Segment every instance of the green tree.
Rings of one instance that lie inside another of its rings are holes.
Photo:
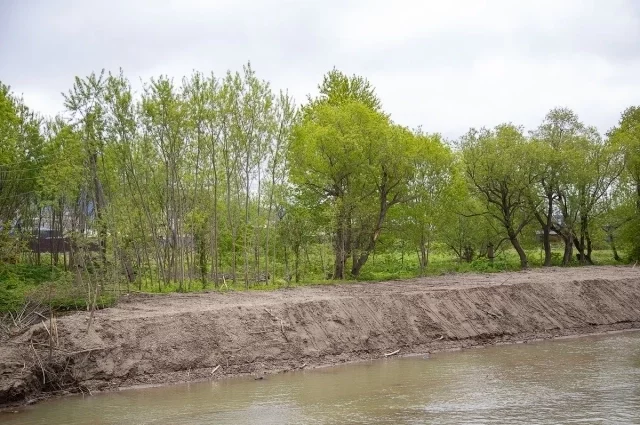
[[[633,106],[626,109],[622,114],[618,125],[611,130],[608,134],[609,138],[614,145],[620,148],[624,156],[625,166],[625,171],[622,177],[621,185],[628,186],[630,190],[623,190],[627,195],[629,202],[635,205],[635,213],[631,214],[632,209],[627,209],[629,215],[628,219],[623,219],[624,238],[628,240],[632,247],[631,255],[633,259],[640,259],[640,107]]]
[[[40,131],[41,120],[37,115],[30,111],[23,101],[12,94],[9,87],[0,82],[0,261],[17,261],[17,256],[23,247],[23,231],[29,231],[34,214],[34,210],[37,202],[37,181],[39,174],[39,170],[44,161],[43,152],[43,141]]]
[[[413,177],[409,183],[408,193],[412,195],[408,201],[397,208],[392,218],[396,225],[401,237],[406,239],[418,249],[421,275],[425,273],[429,261],[429,255],[432,244],[439,236],[443,230],[452,211],[456,209],[457,204],[463,200],[465,195],[464,186],[454,162],[454,156],[450,149],[441,140],[439,135],[425,135],[420,129],[414,132],[419,150],[417,154],[422,160],[416,162]]]
[[[320,104],[339,105],[355,101],[363,104],[369,108],[377,112],[382,112],[382,107],[380,99],[377,96],[374,88],[366,78],[360,76],[354,75],[350,77],[338,70],[334,68],[323,76],[323,81],[318,86],[319,95],[313,99],[309,94],[307,104],[303,110],[305,113],[312,110]]]
[[[499,222],[520,259],[520,266],[524,269],[528,267],[528,259],[519,239],[520,234],[532,218],[528,208],[530,186],[536,181],[537,175],[527,159],[528,145],[521,128],[508,124],[497,126],[494,130],[482,129],[478,131],[472,129],[461,141],[462,154],[467,178],[469,182],[471,192],[483,202],[483,215],[489,215]]]
[[[414,196],[408,192],[416,170],[427,160],[421,155],[420,142],[410,131],[392,124],[386,116],[359,102],[353,101],[336,105],[322,103],[307,112],[301,124],[295,128],[289,150],[290,176],[292,182],[315,196],[317,205],[327,205],[334,212],[334,250],[335,256],[334,279],[344,279],[347,261],[351,255],[351,275],[357,277],[374,248],[382,230],[388,213],[393,206],[410,200]]]
[[[550,235],[553,229],[558,230],[565,241],[565,263],[571,261],[573,238],[573,231],[557,221],[556,214],[558,208],[559,198],[563,196],[561,190],[571,173],[567,173],[567,164],[570,147],[585,131],[585,127],[574,112],[566,108],[553,108],[545,117],[542,123],[532,134],[533,139],[530,148],[530,157],[538,170],[538,178],[532,191],[531,208],[535,217],[542,229],[542,239],[545,256],[543,266],[551,266],[552,257]],[[570,224],[564,215],[566,223]]]

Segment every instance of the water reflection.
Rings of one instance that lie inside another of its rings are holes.
[[[533,424],[582,423],[623,424],[640,423],[640,331],[613,335],[496,347],[432,355],[428,360],[421,357],[388,360],[273,376],[261,381],[242,379],[119,392],[86,398],[74,397],[44,403],[26,409],[20,413],[0,415],[2,424],[252,424],[331,424],[354,423],[461,424]]]

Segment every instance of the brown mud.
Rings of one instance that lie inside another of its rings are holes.
[[[291,290],[132,296],[124,297],[117,306],[96,312],[89,332],[89,312],[78,312],[13,331],[0,342],[0,406],[27,404],[47,397],[69,393],[114,390],[125,387],[201,380],[252,374],[259,378],[264,374],[382,357],[391,353],[401,355],[635,328],[640,328],[640,268],[622,267],[584,267],[579,268],[535,270],[515,273],[450,275],[401,281],[299,287]]]

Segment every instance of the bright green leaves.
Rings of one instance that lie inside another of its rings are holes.
[[[340,197],[351,198],[355,191],[362,190],[362,186],[367,185],[368,169],[377,162],[375,157],[386,150],[382,140],[388,140],[390,129],[386,118],[358,102],[349,102],[343,105],[335,106],[320,103],[294,130],[289,152],[290,173],[292,182],[303,185],[323,198],[332,197]]]
[[[314,99],[309,96],[307,105],[305,108],[305,113],[310,110],[323,103],[336,106],[352,102],[358,102],[364,105],[373,111],[381,112],[381,102],[375,93],[375,90],[367,79],[363,77],[355,75],[350,77],[335,68],[323,76],[323,82],[318,86],[319,96]]]
[[[9,87],[0,82],[0,225],[7,229],[14,225],[17,220],[22,220],[25,224],[28,219],[28,212],[36,195],[38,170],[43,161],[43,141],[40,131],[40,119],[26,107],[22,100],[14,96],[10,91]]]
[[[432,196],[430,208],[434,210],[445,188],[451,181],[452,156],[438,138],[415,133],[393,123],[380,109],[380,103],[369,83],[361,77],[348,77],[335,70],[327,74],[320,88],[321,96],[307,104],[301,123],[294,128],[289,150],[290,179],[305,199],[312,200],[318,207],[317,216],[329,213],[333,215],[332,228],[334,242],[335,266],[333,278],[344,279],[347,262],[351,261],[351,276],[357,276],[386,226],[387,217],[392,207],[422,198],[428,204],[427,197]]]
[[[611,140],[624,154],[627,176],[637,188],[638,208],[640,211],[640,107],[633,106],[627,109],[623,112],[618,126],[612,129],[609,135]]]
[[[614,202],[615,218],[609,225],[622,234],[622,240],[627,242],[631,247],[631,258],[640,260],[640,127],[640,107],[632,106],[625,110],[622,114],[619,124],[609,132],[609,137],[615,147],[619,149],[624,157],[625,171],[621,177],[617,193],[617,202]]]
[[[38,178],[41,190],[41,203],[46,204],[57,203],[65,197],[69,200],[77,199],[84,180],[84,165],[85,155],[80,134],[58,117],[47,125],[47,142],[44,149],[46,161],[41,168]]]
[[[520,128],[509,124],[503,124],[492,130],[483,129],[479,131],[471,130],[462,140],[461,146],[466,175],[472,192],[483,202],[484,207],[482,212],[498,221],[519,255],[522,269],[528,267],[528,260],[519,240],[519,235],[531,219],[528,208],[529,190],[536,177],[536,172],[527,157],[527,141]]]

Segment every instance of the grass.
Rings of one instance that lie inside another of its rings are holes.
[[[27,301],[49,305],[56,310],[75,310],[87,308],[87,288],[76,282],[72,274],[56,267],[21,264],[0,264],[0,313],[18,310]],[[302,281],[297,283],[279,278],[266,284],[255,284],[250,286],[249,291],[267,291],[312,284],[333,284],[360,281],[381,281],[413,278],[420,275],[418,256],[414,253],[389,252],[372,256],[357,280],[337,281],[326,279],[319,261],[311,255],[311,260],[302,264]],[[435,250],[430,254],[429,264],[425,272],[425,276],[435,276],[450,273],[467,273],[471,272],[490,273],[519,270],[519,259],[515,250],[507,249],[499,252],[492,263],[485,258],[479,258],[469,263],[459,261],[447,252]],[[215,288],[211,282],[204,286],[202,282],[194,279],[183,283],[182,287],[176,282],[159,286],[147,278],[135,284],[131,284],[129,288],[150,293],[196,292],[216,290],[221,291],[242,291],[246,289],[241,278],[234,284],[228,281],[225,285]],[[106,287],[98,301],[100,308],[112,305],[117,300],[116,293],[126,290],[126,285],[120,282]],[[620,264],[615,262],[610,250],[595,250],[591,256],[597,265]],[[544,253],[538,249],[527,251],[531,268],[541,267],[544,259]],[[553,265],[561,266],[562,252],[561,246],[553,250]],[[283,266],[279,265],[278,275],[282,275]]]
[[[435,276],[450,273],[491,273],[520,270],[520,260],[514,249],[507,249],[497,253],[494,261],[490,262],[487,258],[478,258],[470,263],[462,262],[445,252],[435,252],[431,253],[428,266],[425,271],[424,276]],[[402,256],[399,252],[378,255],[374,261],[370,260],[358,280],[376,281],[413,278],[420,274],[418,257],[416,253],[406,254]],[[614,260],[610,250],[593,250],[592,259],[596,265],[620,265]],[[544,253],[541,249],[526,250],[530,267],[535,268],[543,267],[544,259]],[[556,247],[552,253],[552,265],[561,266],[563,252],[561,247]],[[576,261],[569,266],[580,266]]]
[[[87,307],[86,296],[87,292],[86,288],[76,284],[71,273],[56,267],[24,264],[0,264],[0,313],[10,311],[17,311],[27,302],[50,306],[54,310],[61,311],[82,309]],[[114,304],[117,298],[112,294],[102,294],[98,300],[98,305],[102,307]]]

